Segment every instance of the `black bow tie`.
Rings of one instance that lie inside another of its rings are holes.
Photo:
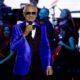
[[[33,27],[34,30],[36,26],[37,25],[33,25],[33,22],[28,22],[30,26],[31,24]]]
[[[36,27],[36,25],[33,25],[33,29],[37,28]]]
[[[32,25],[33,22],[29,21],[28,24],[31,25]]]

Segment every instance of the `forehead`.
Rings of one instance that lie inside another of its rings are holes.
[[[43,9],[39,11],[41,12],[39,13],[47,13],[47,10]]]
[[[62,10],[61,14],[66,15],[69,13],[67,10]]]
[[[66,12],[68,11],[64,10],[63,9],[62,14],[66,14],[65,15],[68,13]]]
[[[29,6],[25,8],[25,11],[28,12],[29,11],[30,12],[34,11],[37,12],[37,8],[32,6]]]

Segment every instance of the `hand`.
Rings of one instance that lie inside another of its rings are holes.
[[[1,59],[0,64],[3,64],[5,62],[2,60]]]
[[[23,34],[24,38],[25,37],[33,30],[33,26],[32,25],[28,25],[26,28],[24,33]]]
[[[47,70],[46,72],[47,76],[51,76],[53,74],[53,70],[51,66],[49,66],[48,65]]]
[[[63,41],[59,41],[59,43],[58,44],[62,46],[64,46],[64,45]]]

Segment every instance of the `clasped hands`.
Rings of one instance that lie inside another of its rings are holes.
[[[28,25],[25,30],[23,34],[24,38],[25,37],[33,30],[33,25]]]
[[[47,67],[46,75],[49,76],[53,75],[53,70],[52,66],[48,66],[50,67]]]
[[[64,46],[64,42],[63,41],[59,41],[58,45]]]

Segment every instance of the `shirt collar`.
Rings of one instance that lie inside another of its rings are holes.
[[[32,25],[35,25],[37,23],[33,22]],[[28,21],[27,23],[26,21],[26,25],[29,25]]]

